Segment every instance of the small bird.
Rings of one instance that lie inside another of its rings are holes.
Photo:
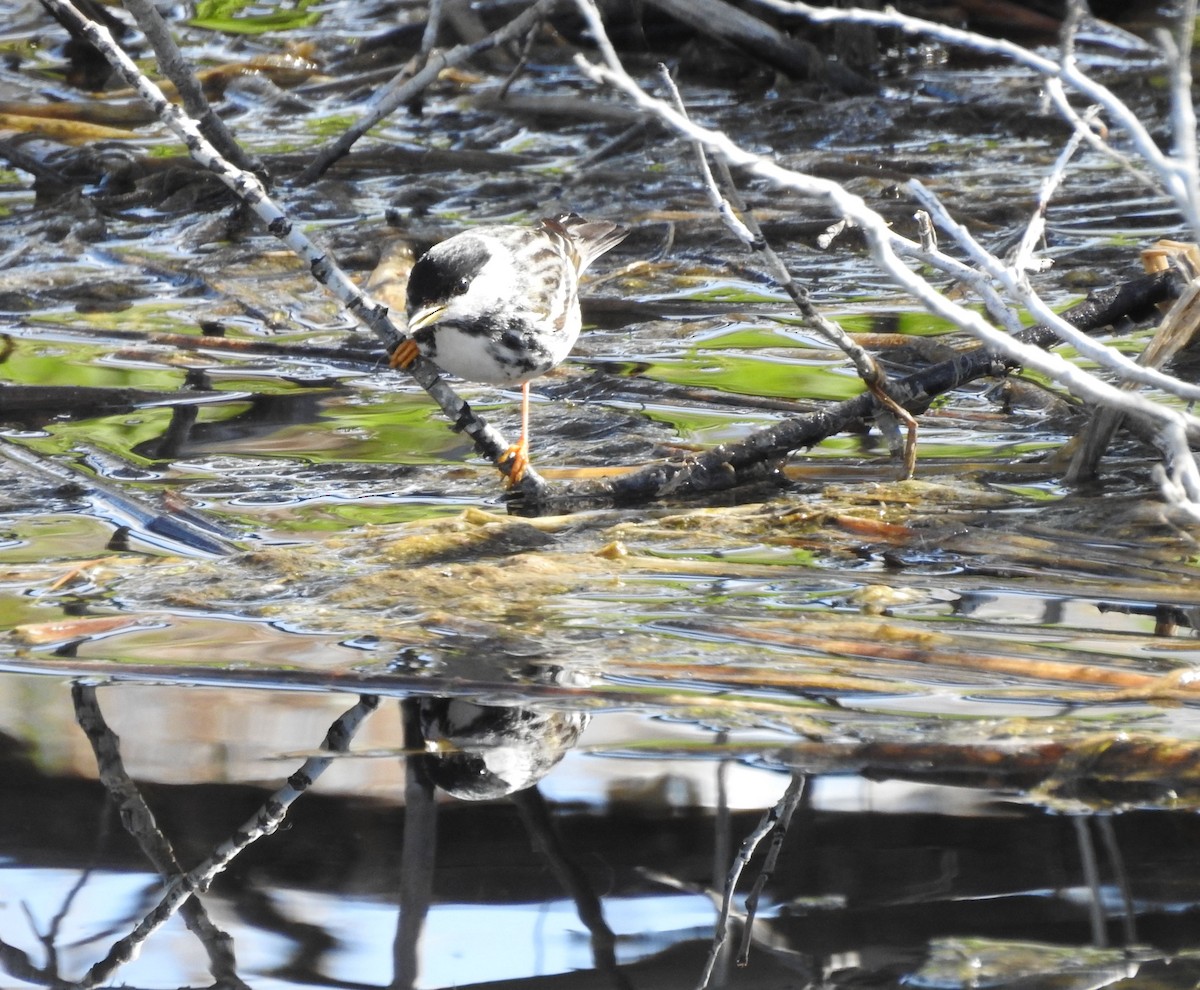
[[[578,294],[579,277],[591,263],[626,237],[629,228],[607,221],[589,221],[573,213],[542,219],[534,226],[482,225],[448,238],[434,246],[415,263],[409,276],[406,302],[409,336],[395,349],[389,362],[393,368],[406,368],[420,353],[446,372],[480,383],[522,386],[520,439],[500,456],[496,464],[507,467],[510,484],[520,481],[528,465],[529,381],[550,371],[567,357],[580,332],[582,322]]]

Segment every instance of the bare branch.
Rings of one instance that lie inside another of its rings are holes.
[[[1152,386],[1191,401],[1200,400],[1200,387],[1140,365],[1116,349],[1108,347],[1081,333],[1057,315],[1030,287],[1023,273],[1015,270],[985,250],[963,225],[953,219],[938,198],[916,179],[907,184],[924,208],[932,215],[936,223],[967,251],[982,271],[996,280],[1017,301],[1028,308],[1033,316],[1059,333],[1063,341],[1075,348],[1084,356],[1119,373],[1124,380]]]
[[[1059,62],[1005,39],[992,38],[888,10],[883,12],[854,8],[841,9],[817,7],[795,0],[755,0],[782,14],[795,14],[815,23],[847,22],[897,30],[907,34],[922,36],[975,51],[1005,57],[1050,79],[1060,79],[1091,102],[1102,106],[1114,124],[1126,132],[1136,151],[1151,169],[1186,221],[1194,237],[1200,240],[1200,203],[1195,196],[1194,184],[1189,178],[1189,157],[1170,157],[1160,150],[1152,135],[1133,110],[1109,89],[1086,74],[1070,59]],[[1192,20],[1184,19],[1185,30],[1191,30]]]
[[[1200,199],[1200,151],[1197,147],[1197,129],[1192,87],[1191,59],[1197,12],[1197,0],[1184,0],[1178,22],[1178,41],[1173,40],[1169,34],[1163,32],[1162,45],[1171,68],[1172,121],[1174,136],[1173,152],[1180,164],[1189,195],[1194,203]]]
[[[833,181],[789,170],[765,157],[748,152],[733,143],[725,134],[697,126],[664,102],[645,93],[621,66],[598,66],[577,55],[576,63],[588,77],[621,90],[638,106],[649,111],[681,135],[702,142],[708,150],[728,162],[780,186],[827,200],[835,210],[852,218],[865,234],[873,261],[903,289],[922,302],[930,312],[975,335],[996,352],[1024,366],[1042,372],[1086,400],[1115,407],[1158,424],[1160,440],[1183,489],[1189,493],[1188,502],[1200,502],[1200,472],[1184,463],[1191,456],[1186,446],[1171,447],[1186,436],[1186,427],[1195,420],[1135,393],[1124,392],[1072,364],[1063,357],[1031,347],[992,327],[978,314],[945,296],[902,263],[895,249],[895,237],[886,220],[868,207],[864,200]],[[1036,307],[1032,310],[1038,318],[1059,329],[1060,318],[1039,299],[1028,292]],[[588,16],[603,30],[590,0],[577,0]],[[1192,389],[1176,381],[1171,383],[1175,392],[1183,395]],[[1151,373],[1133,366],[1138,374],[1150,377]]]
[[[794,774],[787,789],[774,808],[776,822],[764,863],[745,902],[746,918],[737,960],[737,966],[747,966],[755,917],[762,892],[773,876],[793,815],[803,795],[807,778],[801,774]]]
[[[429,0],[426,25],[422,37],[420,45],[420,53],[427,56],[433,49],[437,42],[437,38],[441,23],[443,6],[442,0]]]
[[[785,290],[797,307],[805,323],[845,353],[852,362],[860,377],[889,413],[878,420],[881,431],[894,434],[897,419],[906,426],[907,437],[903,447],[904,478],[912,477],[915,470],[917,421],[889,395],[887,375],[878,362],[837,324],[817,310],[805,288],[796,283],[786,265],[769,244],[756,218],[739,192],[726,162],[718,159],[722,193],[709,165],[703,143],[693,140],[692,145],[698,161],[703,184],[711,204],[726,225],[743,244],[762,258],[774,280]],[[659,65],[659,74],[678,112],[686,119],[688,115],[681,96],[665,66]]]
[[[238,144],[220,116],[215,113],[204,94],[193,70],[174,41],[168,26],[151,0],[123,0],[124,5],[133,16],[153,47],[160,70],[170,79],[183,102],[186,113],[196,121],[199,128],[222,154],[240,168],[255,172],[262,172],[262,163],[252,160]]]

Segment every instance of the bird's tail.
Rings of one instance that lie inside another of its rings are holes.
[[[543,229],[561,236],[568,242],[580,273],[599,257],[622,241],[629,234],[629,228],[610,221],[590,221],[573,212],[553,218],[543,218],[540,225]]]

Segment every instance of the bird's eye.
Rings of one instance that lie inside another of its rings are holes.
[[[465,294],[469,287],[471,280],[469,277],[464,276],[458,280],[455,287],[456,291],[456,294]]]

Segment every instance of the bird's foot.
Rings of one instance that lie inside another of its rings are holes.
[[[529,465],[529,458],[528,443],[519,441],[506,449],[496,460],[496,465],[507,473],[507,485],[516,486],[522,479]]]
[[[419,350],[415,342],[410,336],[400,342],[390,356],[389,365],[394,369],[407,369],[419,355]]]

